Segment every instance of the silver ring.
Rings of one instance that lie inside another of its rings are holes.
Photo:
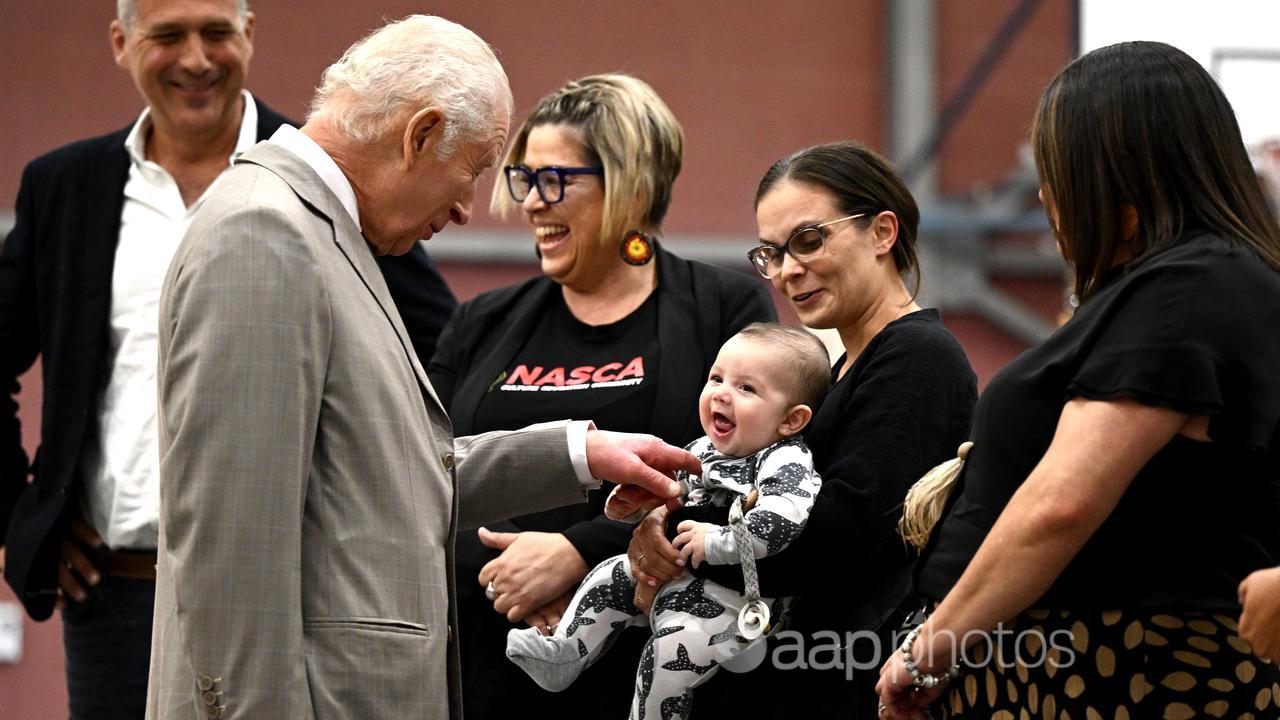
[[[877,710],[878,715],[884,715],[887,710],[887,705],[883,702],[879,702],[878,707],[878,712]]]
[[[487,583],[485,590],[485,595],[487,599],[491,602],[495,600],[498,594],[495,588],[492,580]]]
[[[642,553],[637,557],[637,562],[642,562],[646,559],[646,555]]]

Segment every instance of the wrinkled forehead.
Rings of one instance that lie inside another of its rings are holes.
[[[215,24],[230,24],[238,28],[241,24],[240,5],[236,0],[136,0],[134,4],[133,21],[135,27],[144,28],[157,25],[196,26]]]
[[[507,141],[508,124],[504,115],[498,117],[496,125],[490,132],[488,136],[475,144],[477,163],[479,167],[485,169],[495,167],[501,161]]]

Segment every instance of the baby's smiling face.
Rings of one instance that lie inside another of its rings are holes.
[[[794,370],[789,368],[778,348],[736,335],[721,348],[699,399],[699,414],[703,429],[718,452],[733,457],[745,457],[799,431],[808,419],[808,413],[797,425],[794,410],[798,404],[795,397],[798,393]]]

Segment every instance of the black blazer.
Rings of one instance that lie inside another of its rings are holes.
[[[763,282],[742,273],[682,259],[658,246],[656,259],[658,274],[659,387],[648,432],[672,444],[683,445],[702,435],[697,409],[698,393],[722,343],[750,322],[776,320],[776,310]],[[484,293],[461,306],[442,334],[438,349],[427,370],[433,385],[453,424],[456,435],[476,433],[475,416],[481,399],[494,380],[518,353],[561,289],[553,280],[541,276],[516,285]],[[576,526],[567,536],[582,553],[589,567],[613,552],[596,558],[597,532],[612,535],[603,522]],[[517,529],[490,524],[491,529]]]
[[[97,412],[98,395],[109,373],[109,319],[112,275],[130,159],[124,144],[130,127],[110,134],[73,143],[34,160],[24,169],[15,210],[17,220],[0,253],[0,380],[5,386],[0,395],[0,538],[6,548],[5,578],[34,619],[50,616],[56,599],[59,548],[69,518],[78,512],[79,468],[84,437]],[[430,358],[434,351],[434,342],[457,304],[446,284],[420,245],[404,256],[377,259],[420,358]],[[19,376],[32,366],[38,355],[42,360],[43,388],[40,448],[30,463],[22,446],[16,399]],[[258,140],[265,139],[290,121],[258,102]]]

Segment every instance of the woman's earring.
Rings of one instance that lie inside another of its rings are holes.
[[[628,232],[622,242],[620,248],[621,257],[627,263],[634,266],[642,266],[650,262],[654,255],[652,242],[649,236],[639,230]]]

